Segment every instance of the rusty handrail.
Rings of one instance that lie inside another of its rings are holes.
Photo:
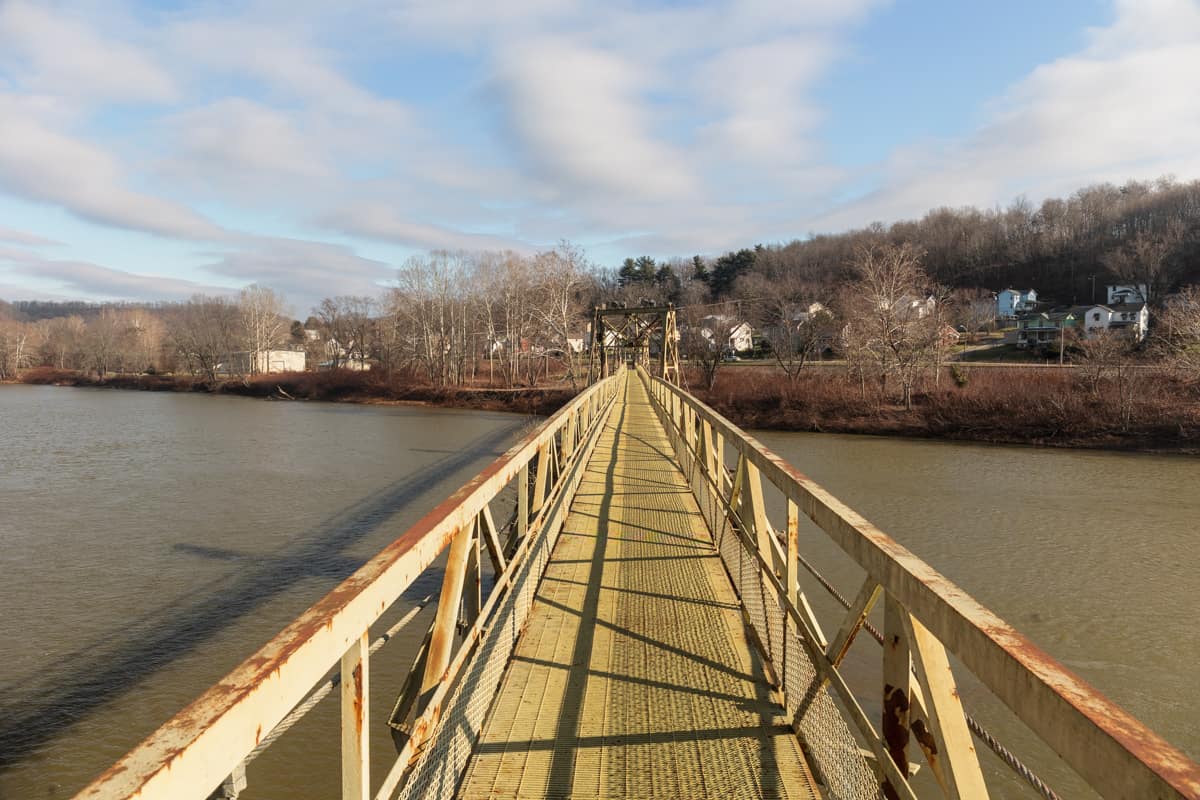
[[[450,543],[476,528],[480,517],[490,515],[487,504],[518,476],[519,508],[530,514],[518,527],[521,534],[534,531],[540,522],[539,507],[555,488],[544,483],[552,473],[563,468],[570,450],[580,446],[602,425],[625,376],[619,373],[589,387],[400,536],[258,650],[76,795],[76,799],[159,798],[166,800],[208,797],[333,668],[341,662],[343,797],[369,797],[367,702],[368,630]],[[538,485],[530,492],[525,480],[533,463],[538,465]]]
[[[712,409],[684,391],[639,369],[671,434],[686,475],[704,467],[696,455],[683,452],[691,441],[710,436],[719,454],[727,446],[737,451],[740,469],[751,469],[755,482],[761,475],[838,544],[883,590],[887,598],[929,632],[1104,798],[1200,798],[1200,766],[1053,658],[904,547]],[[805,610],[791,600],[796,588],[792,568],[788,565],[784,609],[799,623],[805,623]],[[818,651],[818,671],[837,664]],[[722,475],[718,478],[733,496],[736,479]],[[765,568],[777,553],[764,551],[758,555]],[[780,584],[782,576],[770,575],[763,579]],[[705,457],[716,463],[717,456],[710,452]],[[819,633],[809,629],[808,636],[818,639]],[[789,520],[789,538],[793,538],[793,522]],[[731,505],[739,500],[725,497]]]

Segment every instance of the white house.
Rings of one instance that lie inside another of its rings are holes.
[[[1105,305],[1098,305],[1079,308],[1084,320],[1084,329],[1086,337],[1091,338],[1101,331],[1123,331],[1129,333],[1138,342],[1143,340],[1148,329],[1149,312],[1145,302]]]
[[[1129,303],[1145,303],[1147,299],[1147,287],[1145,283],[1135,285],[1107,285],[1107,305]]]
[[[1037,292],[1032,288],[1024,292],[1010,288],[997,293],[997,317],[1003,319],[1012,319],[1021,313],[1034,310],[1037,302]]]
[[[921,297],[910,295],[904,295],[896,302],[895,309],[910,320],[915,316],[916,319],[922,319],[933,313],[936,307],[936,300],[933,296]]]
[[[306,367],[306,355],[305,351],[287,350],[266,350],[257,352],[249,351],[231,353],[223,360],[227,373],[240,375],[303,371]]]
[[[736,321],[730,317],[722,315],[709,315],[700,320],[700,333],[707,340],[711,342],[718,341],[717,336],[722,335],[725,341],[719,343],[722,348],[735,352],[747,352],[753,349],[752,328],[748,323]]]

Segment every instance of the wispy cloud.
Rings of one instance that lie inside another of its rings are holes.
[[[1113,24],[1089,31],[1089,43],[1083,50],[1037,67],[991,104],[988,120],[967,138],[897,148],[879,174],[880,187],[869,195],[817,220],[818,227],[835,229],[918,215],[930,208],[945,205],[993,205],[1024,195],[1034,198],[1070,192],[1087,183],[1156,177],[1166,174],[1200,176],[1200,99],[1191,77],[1200,73],[1200,4],[1186,0],[1120,0]]]
[[[245,241],[241,248],[229,252],[209,254],[212,260],[203,267],[209,273],[231,279],[241,286],[256,283],[274,288],[286,296],[302,315],[323,297],[333,295],[376,295],[381,287],[394,278],[395,268],[387,263],[359,256],[352,248],[338,244],[274,237],[261,237]]]
[[[172,76],[160,67],[138,46],[93,29],[88,22],[73,16],[69,9],[21,0],[8,0],[0,5],[0,66],[16,76],[23,89],[66,96],[88,104],[103,102],[168,102],[178,98],[179,90]]]
[[[59,242],[27,232],[4,227],[0,225],[0,241],[31,246],[51,246],[59,244]]]
[[[855,52],[862,23],[890,0],[716,0],[657,3],[520,0],[494,5],[465,0],[352,0],[334,9],[313,0],[202,2],[168,10],[139,0],[55,4],[0,0],[0,191],[8,202],[61,209],[69,216],[62,230],[0,231],[0,239],[31,249],[61,239],[56,261],[24,255],[28,270],[52,268],[64,291],[187,294],[196,286],[270,284],[303,309],[328,293],[372,293],[391,280],[394,265],[360,255],[438,248],[536,249],[563,238],[587,243],[596,259],[610,263],[633,252],[669,255],[708,252],[923,213],[929,206],[993,203],[1072,190],[1084,182],[1173,174],[1200,176],[1200,102],[1190,83],[1200,71],[1200,0],[1112,0],[1112,23],[1088,32],[1085,46],[1028,70],[999,96],[979,101],[983,122],[969,135],[922,142],[897,141],[881,163],[832,165],[822,124],[844,110],[828,97],[838,69]],[[130,264],[115,264],[116,241],[129,241]],[[874,191],[834,207],[860,185]],[[102,259],[83,249],[97,242],[107,249]]]
[[[167,276],[139,274],[81,261],[47,259],[36,256],[10,260],[9,272],[23,273],[44,282],[51,282],[59,285],[56,295],[60,297],[77,297],[81,296],[117,300],[155,301],[160,300],[183,300],[197,293],[230,294],[232,289]]]
[[[53,128],[39,119],[38,108],[19,96],[0,94],[0,188],[30,200],[55,204],[84,219],[121,228],[164,236],[203,240],[222,239],[226,234],[220,227],[179,203],[129,188],[126,168],[108,150]]]
[[[537,248],[525,242],[510,238],[463,231],[403,218],[392,206],[377,204],[358,204],[340,210],[320,220],[323,226],[351,235],[393,242],[419,249],[474,250],[511,250],[519,252],[529,252]]]

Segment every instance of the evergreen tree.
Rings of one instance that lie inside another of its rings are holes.
[[[644,283],[653,283],[657,273],[657,267],[655,259],[648,256],[641,256],[636,261],[638,280]]]
[[[698,281],[706,285],[709,283],[711,277],[704,260],[701,256],[695,255],[692,260],[693,266],[693,278]]]
[[[621,287],[625,287],[640,280],[637,267],[633,258],[626,258],[618,272],[618,282]]]
[[[756,258],[756,251],[744,248],[736,252],[727,253],[716,261],[708,283],[715,297],[723,296],[731,290],[736,280],[739,276],[748,272],[754,265]]]

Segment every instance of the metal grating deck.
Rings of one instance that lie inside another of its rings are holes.
[[[763,675],[762,662],[746,636],[739,605],[695,501],[671,454],[669,445],[640,381],[631,380],[598,444],[538,590],[531,614],[470,762],[459,796],[465,800],[548,798],[817,798],[810,772]]]

